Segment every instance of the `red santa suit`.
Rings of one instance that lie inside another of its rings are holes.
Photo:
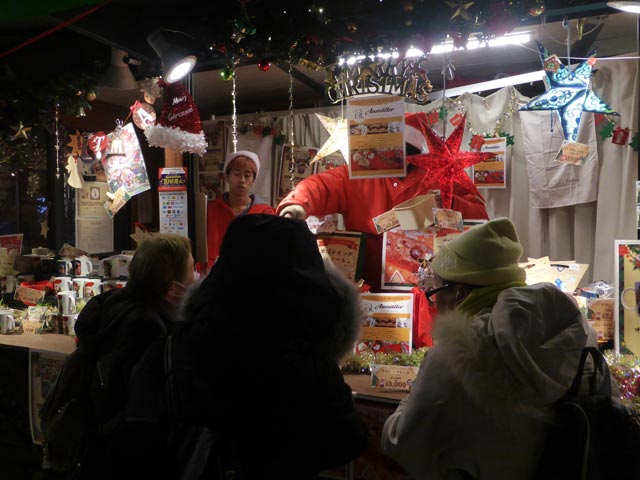
[[[225,200],[226,194],[222,196],[217,197],[215,201],[208,203],[207,210],[207,238],[208,252],[207,271],[212,267],[219,254],[221,243],[229,225],[236,216],[231,208]],[[258,196],[251,194],[251,204],[239,215],[254,214],[275,214],[275,210],[268,204]]]
[[[440,189],[438,178],[431,178],[429,172],[413,165],[409,166],[407,175],[402,178],[386,178],[350,179],[347,165],[343,165],[303,179],[280,203],[277,208],[278,214],[288,205],[301,205],[308,215],[319,216],[340,212],[344,218],[345,230],[367,233],[363,274],[363,278],[373,291],[380,291],[381,281],[382,246],[382,235],[377,233],[372,218],[391,209],[395,206],[418,195],[427,193],[430,189]],[[464,219],[488,219],[484,199],[475,187],[454,183],[451,209],[461,212]],[[407,117],[408,125],[413,120],[425,114],[414,114]],[[410,142],[420,148],[423,146],[409,137]],[[420,134],[419,140],[425,141]],[[412,156],[407,156],[409,163]]]

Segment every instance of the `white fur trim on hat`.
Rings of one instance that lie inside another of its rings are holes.
[[[256,178],[258,174],[260,169],[260,161],[258,155],[250,151],[244,150],[239,151],[228,154],[224,163],[223,171],[226,175],[228,165],[236,158],[242,156],[246,157],[253,161],[256,167]]]
[[[431,262],[433,272],[445,280],[477,286],[486,286],[525,280],[527,274],[518,264],[523,250],[518,238],[514,225],[506,218],[498,218],[472,228],[442,246]]]
[[[428,152],[428,146],[424,135],[420,129],[418,113],[408,114],[405,117],[405,129],[404,134],[406,142],[420,150],[421,154]]]

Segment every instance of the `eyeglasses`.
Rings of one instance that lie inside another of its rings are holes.
[[[460,283],[450,282],[447,283],[445,283],[441,286],[436,288],[429,288],[429,289],[425,291],[425,295],[429,303],[429,304],[433,305],[435,302],[433,298],[431,298],[439,292],[446,289],[460,285],[462,285]]]

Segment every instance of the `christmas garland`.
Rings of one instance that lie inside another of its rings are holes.
[[[401,353],[392,353],[380,352],[376,353],[368,351],[350,357],[343,362],[342,369],[344,373],[367,374],[371,374],[371,365],[376,364],[408,366],[419,366],[423,360],[425,355],[429,347],[423,347],[415,350],[411,354]]]

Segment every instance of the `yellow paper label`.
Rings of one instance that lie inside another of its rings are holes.
[[[584,144],[573,142],[575,143],[568,143],[563,145],[556,159],[557,161],[569,164],[576,165],[582,165],[585,159],[589,153],[589,146]]]

